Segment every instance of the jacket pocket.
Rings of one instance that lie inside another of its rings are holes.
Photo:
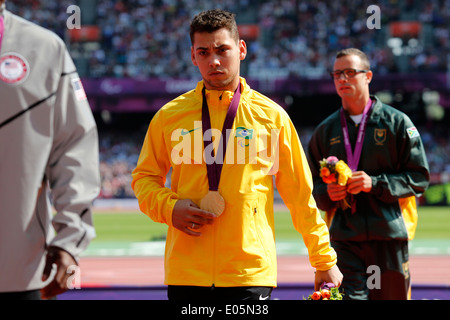
[[[273,221],[273,217],[268,216],[265,211],[262,201],[255,201],[254,205],[252,206],[252,210],[254,226],[255,230],[256,238],[264,254],[267,261],[268,262],[272,261],[271,257],[274,253],[275,249],[274,226]]]

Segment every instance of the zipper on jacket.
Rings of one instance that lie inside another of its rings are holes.
[[[211,285],[212,291],[215,287],[216,275],[216,247],[217,231],[216,223],[214,223],[213,226],[213,238],[212,259],[212,287]]]

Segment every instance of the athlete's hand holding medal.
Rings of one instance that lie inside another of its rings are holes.
[[[200,236],[201,232],[197,230],[201,228],[206,224],[211,224],[215,218],[221,215],[225,208],[225,201],[218,189],[223,163],[223,161],[217,161],[216,156],[210,155],[205,155],[205,158],[214,161],[206,161],[209,188],[208,192],[202,199],[199,207],[192,201],[188,199],[178,200],[174,208],[173,213],[172,222],[175,227],[189,235],[196,236]],[[222,129],[222,136],[219,143],[218,152],[224,159],[227,142],[227,130],[231,129],[239,104],[241,92],[240,93],[240,83],[235,91],[234,95],[227,112]],[[203,87],[202,124],[203,137],[205,137],[205,132],[211,129],[211,125],[209,111],[206,98],[205,89]],[[204,141],[204,150],[207,150],[212,141]]]
[[[188,199],[182,199],[177,201],[173,209],[172,218],[172,223],[174,227],[182,231],[191,236],[201,236],[201,229],[204,225],[208,225],[213,223],[216,216],[214,213],[208,212],[199,208],[192,200]]]

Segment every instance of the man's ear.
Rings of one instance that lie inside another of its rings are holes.
[[[366,72],[366,77],[368,85],[372,80],[373,76],[373,72],[369,70],[370,71]]]
[[[240,60],[244,60],[247,54],[247,48],[246,44],[244,40],[239,40],[239,42]]]

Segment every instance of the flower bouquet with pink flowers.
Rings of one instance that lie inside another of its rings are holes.
[[[320,161],[320,175],[323,181],[327,184],[332,183],[336,183],[342,186],[346,186],[348,179],[352,176],[352,172],[348,165],[343,161],[334,156],[329,156],[329,157]],[[340,207],[344,210],[351,207],[347,199],[343,199],[345,200],[340,201]]]

